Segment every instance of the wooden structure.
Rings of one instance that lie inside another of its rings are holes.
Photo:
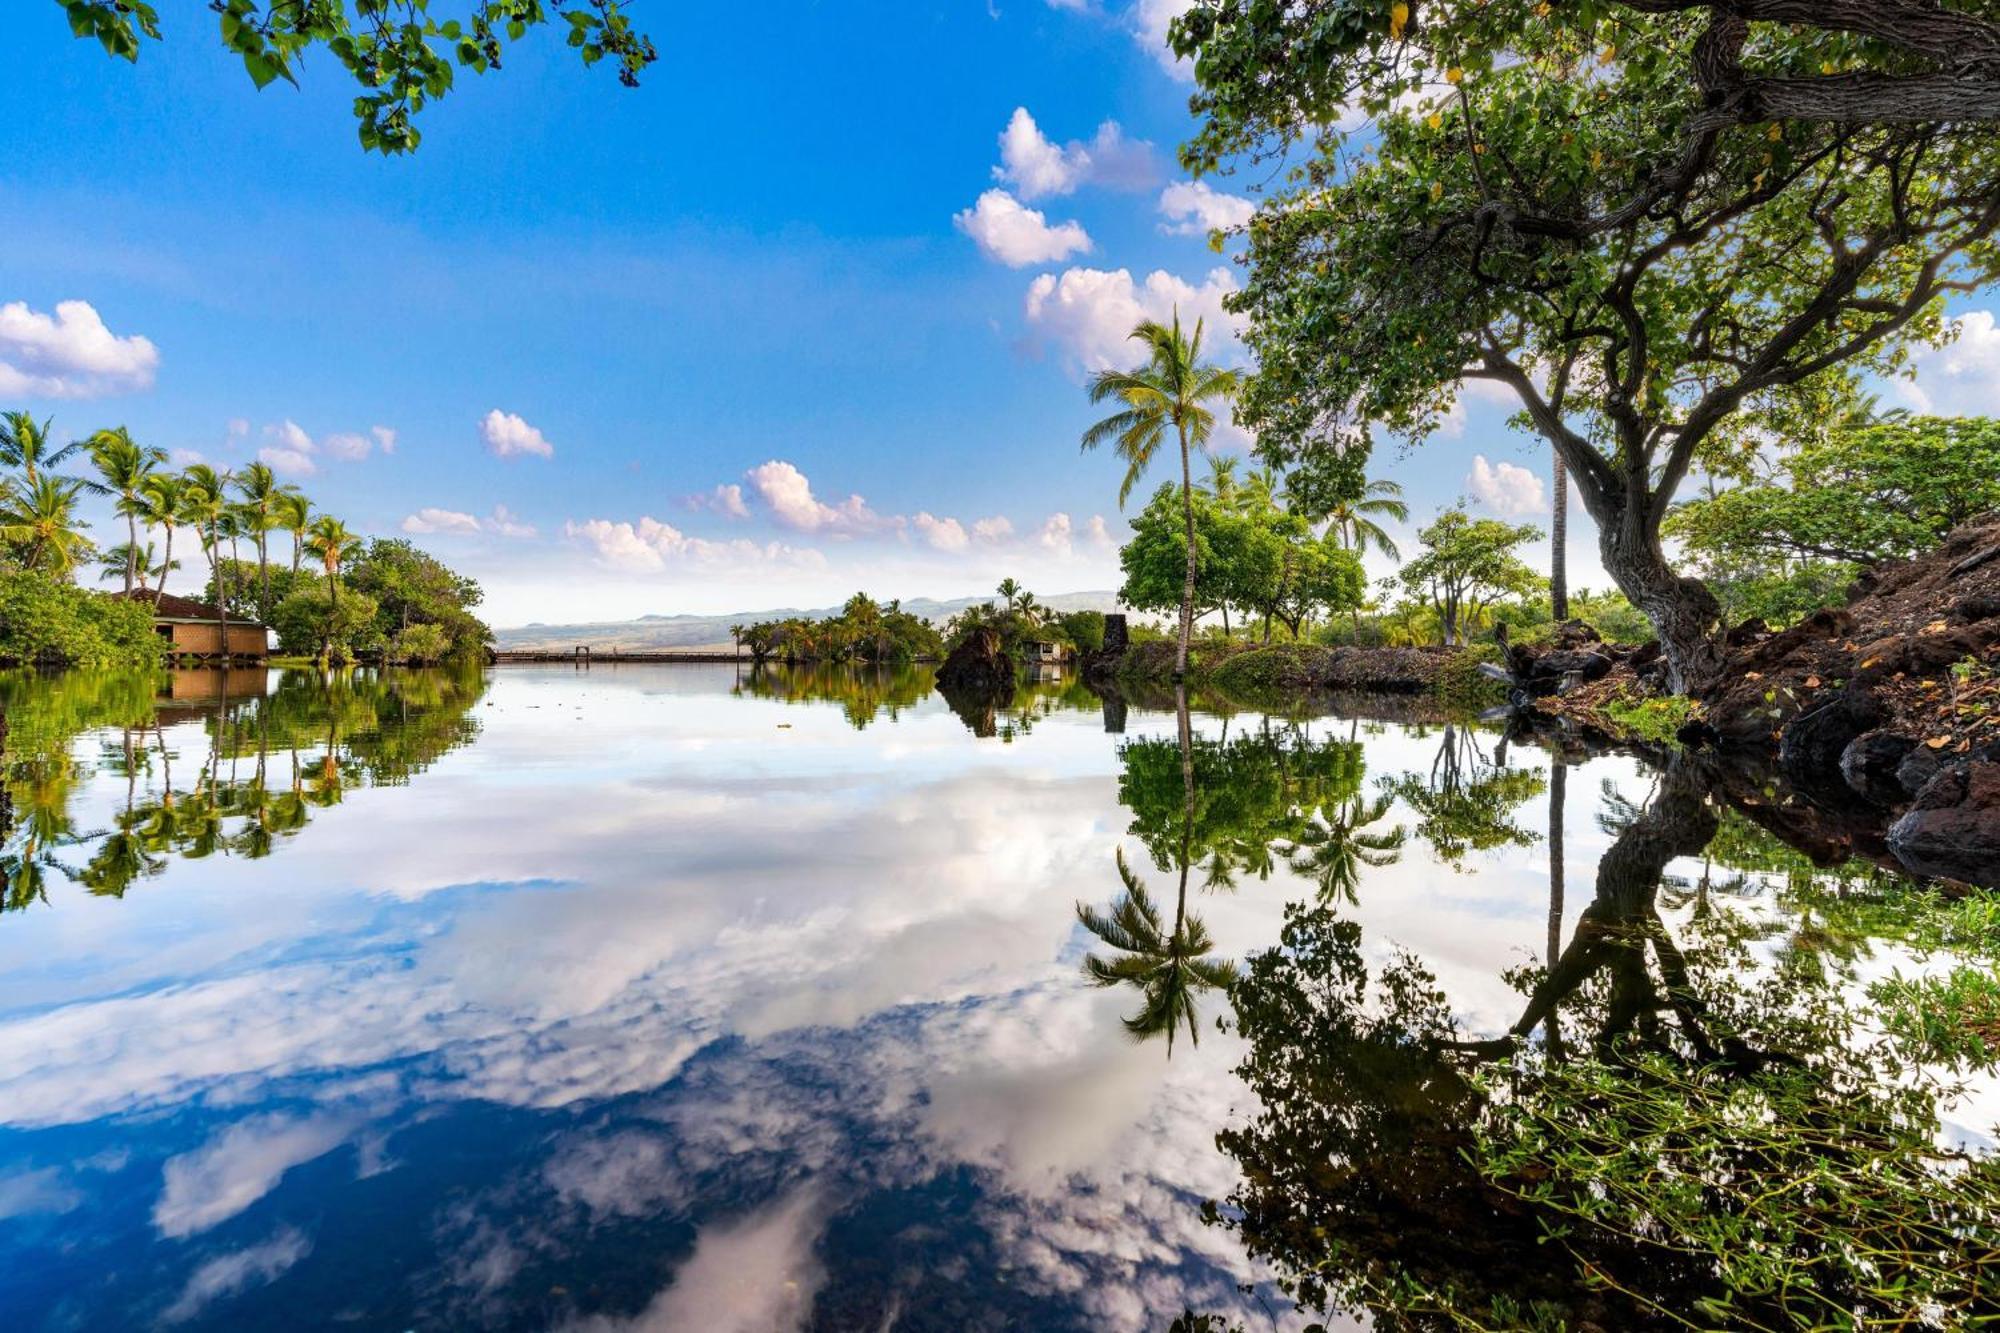
[[[154,590],[115,594],[148,605],[153,611],[155,632],[161,637],[164,655],[174,659],[262,662],[269,657],[269,632],[263,624],[237,617],[222,618],[218,607]]]

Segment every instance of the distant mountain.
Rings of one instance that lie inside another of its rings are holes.
[[[583,645],[598,649],[616,648],[626,650],[727,646],[731,643],[730,626],[797,616],[824,618],[838,613],[838,606],[814,609],[779,608],[707,616],[652,614],[631,620],[550,625],[541,623],[494,630],[498,649],[547,650]],[[1114,591],[1085,591],[1036,598],[1039,603],[1060,612],[1084,610],[1111,611],[1120,609]],[[916,598],[903,601],[903,609],[938,624],[966,607],[998,599],[990,595],[949,600]]]

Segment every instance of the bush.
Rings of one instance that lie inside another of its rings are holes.
[[[0,657],[13,662],[49,665],[125,666],[158,665],[162,655],[161,642],[154,632],[151,611],[146,605],[82,588],[40,572],[10,571],[0,574]]]
[[[430,623],[418,623],[405,627],[396,637],[391,646],[389,655],[392,661],[413,665],[432,665],[442,660],[454,650],[451,638],[440,625]]]
[[[1501,655],[1497,645],[1490,642],[1476,641],[1470,645],[1447,655],[1440,667],[1434,688],[1442,702],[1457,708],[1482,709],[1506,703],[1507,686],[1478,672],[1479,664],[1483,662],[1499,663]]]
[[[1103,649],[1105,618],[1103,613],[1094,611],[1078,611],[1064,614],[1057,618],[1057,626],[1080,653],[1094,653]]]
[[[349,589],[339,597],[337,619],[330,624],[329,592],[324,585],[315,585],[294,593],[278,606],[274,620],[282,653],[299,656],[318,656],[324,644],[333,658],[350,661],[357,653],[381,646],[375,623],[378,607],[374,599]]]

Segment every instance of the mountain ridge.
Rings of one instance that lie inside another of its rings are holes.
[[[653,613],[625,620],[563,623],[538,622],[493,630],[498,649],[526,650],[581,646],[629,649],[691,648],[731,643],[730,625],[794,617],[825,618],[839,613],[838,605],[814,609],[780,608],[707,615],[688,613]],[[1090,590],[1036,597],[1037,602],[1058,612],[1087,610],[1112,611],[1120,609],[1115,591]],[[970,606],[999,600],[991,594],[953,599],[913,598],[902,601],[902,609],[937,623]]]

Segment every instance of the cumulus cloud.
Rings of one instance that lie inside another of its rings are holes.
[[[310,476],[318,471],[314,457],[316,446],[310,435],[294,421],[288,419],[280,423],[264,427],[264,437],[272,443],[259,450],[258,458],[280,475],[295,476]]]
[[[555,448],[539,430],[517,414],[506,412],[496,408],[489,411],[480,424],[480,434],[490,452],[499,458],[512,458],[527,454],[550,459]]]
[[[1066,557],[1073,554],[1073,526],[1069,515],[1063,511],[1048,516],[1037,535],[1036,541],[1050,553]]]
[[[983,255],[1011,267],[1062,260],[1090,250],[1093,246],[1084,228],[1074,220],[1051,226],[1041,211],[1027,208],[1005,190],[996,188],[983,192],[974,206],[954,215],[954,226],[974,240]]]
[[[1203,181],[1172,183],[1162,191],[1158,203],[1159,213],[1168,220],[1159,227],[1164,234],[1204,236],[1213,231],[1239,228],[1247,225],[1255,213],[1256,205],[1250,200],[1216,191]]]
[[[1025,107],[1017,107],[999,137],[1001,163],[993,169],[994,179],[1013,186],[1019,198],[1030,201],[1073,193],[1084,184],[1129,190],[1150,188],[1158,175],[1150,142],[1128,139],[1116,121],[1105,120],[1088,143],[1074,141],[1060,146],[1048,138]]]
[[[496,505],[490,517],[482,518],[470,513],[427,506],[405,517],[400,525],[402,531],[415,535],[436,534],[476,535],[487,534],[508,538],[526,539],[536,536],[536,528],[522,520],[504,505]]]
[[[52,315],[34,311],[24,302],[0,303],[0,396],[87,398],[151,388],[159,362],[157,347],[142,335],[114,335],[91,304],[77,299],[58,302]]]
[[[295,421],[288,418],[278,423],[265,425],[262,434],[267,443],[258,451],[258,459],[284,476],[311,476],[318,472],[321,459],[356,463],[366,458],[379,446],[386,453],[392,451],[397,433],[389,427],[377,425],[365,433],[351,431],[335,432],[316,439]],[[241,418],[229,422],[229,435],[232,440],[248,435],[249,423]]]
[[[1502,515],[1515,516],[1542,512],[1548,506],[1541,478],[1526,468],[1507,462],[1493,464],[1481,453],[1475,456],[1472,469],[1466,478],[1466,484],[1472,495],[1489,508]]]
[[[1093,515],[1086,526],[1086,536],[1094,548],[1107,551],[1117,545],[1109,530],[1105,520],[1101,515]]]
[[[295,1117],[275,1114],[252,1117],[232,1126],[200,1148],[169,1159],[163,1167],[164,1187],[151,1215],[154,1225],[164,1237],[179,1238],[202,1232],[242,1212],[274,1188],[287,1170],[328,1153],[345,1141],[349,1126],[345,1121],[329,1116]]]
[[[1913,379],[1898,381],[1895,391],[1909,406],[1922,413],[1963,414],[1993,414],[2000,403],[2000,326],[1991,310],[1975,310],[1953,320],[1957,338],[1942,347],[1920,350],[1912,360]]]
[[[1226,355],[1237,338],[1241,318],[1223,309],[1222,300],[1238,288],[1230,269],[1218,266],[1197,286],[1163,270],[1152,272],[1141,285],[1128,270],[1066,269],[1061,275],[1041,274],[1030,283],[1025,302],[1027,324],[1068,353],[1083,369],[1091,371],[1134,364],[1140,357],[1129,335],[1136,324],[1147,319],[1168,321],[1176,310],[1190,333],[1197,320],[1205,320],[1206,355]]]
[[[1013,534],[1014,529],[1010,519],[997,515],[976,520],[972,525],[972,536],[983,543],[997,543],[1005,540]]]
[[[273,1281],[310,1252],[310,1241],[296,1229],[287,1226],[262,1243],[223,1254],[205,1262],[195,1269],[175,1301],[162,1312],[162,1321],[171,1324],[190,1320],[213,1302]]]
[[[816,498],[808,479],[796,466],[786,461],[773,459],[745,473],[745,479],[780,524],[804,532],[828,531],[843,532],[872,530],[885,526],[885,521],[871,510],[860,495],[852,494],[838,505],[829,505]]]
[[[608,568],[640,573],[661,572],[671,564],[706,566],[786,564],[808,568],[824,568],[824,559],[818,552],[777,543],[761,544],[745,540],[718,542],[688,535],[676,527],[644,515],[636,523],[598,518],[565,524],[565,535],[592,548],[598,561]]]
[[[690,509],[711,511],[733,519],[744,519],[750,517],[750,512],[744,500],[741,486],[733,483],[717,485],[711,492],[688,497],[687,504]]]
[[[1171,76],[1183,81],[1191,81],[1193,77],[1192,62],[1176,56],[1168,44],[1168,30],[1171,22],[1192,7],[1193,0],[1137,0],[1132,11],[1132,33],[1139,43]]]
[[[963,525],[957,519],[936,517],[927,512],[919,512],[912,520],[912,525],[930,546],[940,551],[955,552],[966,550],[970,543],[970,539]]]

